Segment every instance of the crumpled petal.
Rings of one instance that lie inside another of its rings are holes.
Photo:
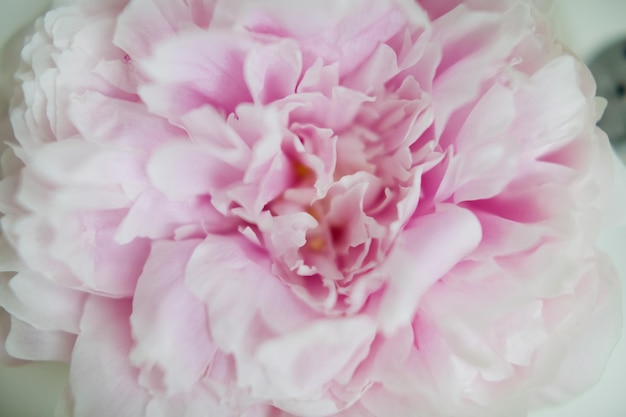
[[[0,337],[2,358],[69,362],[72,383],[60,409],[82,417],[202,417],[414,417],[416,413],[434,417],[523,417],[534,405],[575,396],[597,379],[621,328],[617,273],[604,253],[610,242],[620,242],[626,220],[626,178],[597,122],[603,110],[590,72],[556,42],[540,7],[532,0],[423,0],[187,0],[54,1],[54,8],[36,22],[16,68],[14,92],[6,120],[0,120]]]

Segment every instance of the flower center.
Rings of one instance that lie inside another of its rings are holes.
[[[296,157],[292,161],[292,185],[266,207],[278,225],[285,227],[283,220],[290,222],[287,227],[291,230],[299,230],[303,239],[288,250],[280,250],[277,262],[280,266],[280,276],[289,283],[305,287],[307,295],[324,305],[323,309],[344,310],[351,308],[350,296],[357,280],[370,279],[369,274],[381,264],[394,239],[389,232],[389,224],[398,218],[396,204],[399,194],[396,183],[385,183],[372,168],[364,145],[338,147],[335,165],[330,173],[320,172],[314,162],[308,163]],[[320,184],[323,175],[330,179],[327,184]],[[278,234],[276,225],[266,232]],[[276,244],[282,248],[282,241]]]

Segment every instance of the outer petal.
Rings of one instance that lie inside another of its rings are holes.
[[[596,269],[589,272],[581,281],[572,295],[548,301],[544,315],[550,328],[550,338],[545,348],[537,358],[536,376],[549,383],[534,397],[535,402],[544,403],[562,402],[580,393],[599,380],[604,370],[604,365],[622,331],[621,294],[618,276],[606,257],[602,257]],[[564,356],[557,359],[554,355],[562,355],[563,344],[569,340],[585,340],[589,343],[576,343],[568,349]],[[558,368],[553,365],[559,363]]]
[[[86,295],[81,292],[61,287],[46,280],[41,276],[31,271],[25,271],[17,274],[6,281],[0,276],[0,305],[14,316],[43,331],[55,331],[59,330],[77,334],[79,330],[79,325],[83,305]]]
[[[154,244],[139,281],[134,295],[131,321],[133,336],[136,341],[130,356],[134,365],[141,366],[149,388],[158,389],[163,386],[168,395],[189,392],[206,372],[216,348],[209,338],[207,321],[204,304],[190,293],[184,285],[184,271],[188,261],[199,241],[192,240],[182,242],[162,241]]]
[[[92,296],[87,302],[81,325],[81,331],[74,348],[70,370],[70,383],[75,403],[74,410],[75,417],[109,417],[113,415],[121,417],[134,417],[143,416],[148,394],[138,386],[138,370],[131,365],[128,356],[133,343],[130,332],[129,318],[131,310],[129,300],[107,300]]]
[[[115,34],[114,43],[128,53],[134,59],[146,57],[151,54],[155,45],[175,35],[188,26],[194,25],[204,28],[209,25],[216,0],[195,0],[183,2],[175,2],[160,0],[133,0],[124,10],[118,19],[118,25]]]
[[[94,91],[88,91],[72,100],[69,109],[69,115],[78,130],[86,140],[106,144],[118,145],[124,148],[130,148],[141,154],[150,151],[166,141],[176,138],[185,136],[185,132],[171,124],[165,119],[149,113],[144,104],[110,97]],[[107,118],[102,118],[101,114],[106,114]]]
[[[59,331],[46,331],[35,328],[28,324],[12,316],[11,319],[11,326],[6,341],[6,350],[12,357],[25,360],[46,361],[57,361],[68,362],[72,356],[76,335]]]
[[[486,72],[492,71],[503,62],[510,53],[512,46],[517,44],[530,33],[532,22],[528,5],[517,3],[506,13],[497,12],[471,11],[463,4],[434,23],[433,35],[437,43],[443,45],[443,58],[438,69],[433,88],[433,97],[435,101],[435,127],[437,133],[455,128],[456,122],[448,123],[454,112],[473,101],[478,95]]]

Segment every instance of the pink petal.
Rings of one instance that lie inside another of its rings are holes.
[[[120,417],[135,417],[144,415],[144,408],[147,402],[147,393],[138,386],[138,370],[131,365],[128,356],[133,343],[130,332],[129,317],[131,310],[130,300],[107,300],[92,296],[86,303],[79,336],[74,349],[70,369],[70,383],[75,403],[74,412],[75,417],[109,417],[113,415]]]
[[[371,343],[376,333],[376,327],[373,321],[365,316],[351,318],[328,320],[322,320],[311,323],[306,327],[282,337],[275,338],[262,344],[256,354],[256,358],[268,374],[275,385],[290,393],[290,398],[306,397],[313,394],[318,395],[320,388],[331,381],[354,360],[360,362],[367,354]]]
[[[6,347],[6,341],[11,328],[12,315],[6,311],[2,308],[0,308],[0,365],[4,366],[9,365],[7,366],[22,364],[24,362],[14,357],[7,352]]]
[[[78,130],[86,140],[132,148],[140,152],[146,152],[171,139],[186,136],[185,132],[171,124],[165,119],[151,114],[146,111],[145,105],[138,103],[105,96],[97,92],[89,91],[73,99],[70,104],[69,115]],[[107,118],[102,118],[100,114],[106,114]]]
[[[482,230],[482,238],[479,247],[472,253],[471,258],[483,260],[492,259],[504,255],[519,253],[529,249],[538,243],[546,231],[544,227],[521,223],[510,220],[488,213],[482,212],[477,210],[474,213],[480,221]]]
[[[119,213],[92,213],[75,214],[71,219],[66,219],[64,226],[58,225],[54,239],[49,248],[50,254],[55,258],[63,261],[71,269],[75,276],[81,279],[85,288],[97,293],[106,294],[118,297],[132,295],[134,291],[137,279],[140,274],[149,251],[149,245],[147,241],[138,239],[125,245],[121,245],[115,242],[114,237],[121,218]]]
[[[203,28],[208,27],[212,16],[215,0],[196,0],[181,2],[173,2],[165,0],[134,0],[129,3],[119,17],[114,39],[115,44],[126,51],[134,59],[142,58],[151,54],[155,45],[174,36],[188,25],[193,24]]]
[[[239,103],[250,102],[252,98],[245,82],[243,70],[245,55],[250,46],[245,40],[213,32],[181,35],[170,41],[159,45],[151,59],[141,62],[141,66],[153,84],[140,89],[140,95],[153,112],[173,118],[180,116],[193,109],[207,105],[213,106],[227,113],[233,112]],[[179,69],[185,67],[185,72]]]
[[[74,139],[57,142],[41,147],[38,151],[31,154],[33,158],[29,166],[44,184],[62,185],[66,187],[73,186],[86,187],[117,185],[121,183],[136,184],[145,184],[146,179],[142,164],[142,155],[123,149],[103,146],[82,140]]]
[[[493,71],[509,54],[512,46],[520,42],[530,29],[530,14],[526,5],[518,4],[505,13],[476,12],[468,10],[466,6],[460,6],[434,23],[434,39],[443,45],[443,54],[444,58],[440,64],[433,88],[433,95],[435,99],[436,115],[435,125],[437,134],[449,128],[447,124],[454,112],[474,99],[479,92],[481,81],[489,71]]]
[[[549,342],[538,358],[535,367],[543,378],[547,378],[548,385],[538,394],[538,401],[551,403],[560,402],[574,395],[578,395],[590,385],[596,383],[601,377],[606,359],[614,348],[622,329],[622,315],[619,299],[622,293],[617,273],[606,257],[601,256],[595,268],[582,278],[574,293],[569,297],[546,301],[545,315],[549,326]],[[564,340],[578,340],[593,341],[590,343],[577,343],[562,357],[562,344]]]
[[[215,24],[230,24],[234,22],[248,28],[254,33],[296,38],[302,46],[305,56],[304,62],[306,67],[310,66],[317,58],[321,58],[327,64],[338,61],[341,75],[346,74],[362,63],[373,51],[378,44],[390,38],[400,30],[405,23],[404,16],[388,1],[364,1],[356,10],[350,2],[337,2],[329,0],[317,1],[307,0],[296,3],[284,0],[259,3],[249,1],[231,2],[220,2],[215,11]],[[308,16],[304,20],[295,16]]]
[[[515,131],[523,137],[523,150],[534,154],[543,153],[558,146],[562,146],[564,142],[576,137],[587,126],[594,123],[588,110],[588,99],[580,88],[572,88],[579,85],[580,71],[579,64],[572,56],[562,56],[549,63],[530,78],[530,86],[516,95],[516,108],[518,115],[513,127]]]
[[[470,211],[454,206],[443,206],[440,211],[419,217],[410,224],[400,237],[400,241],[387,259],[390,277],[380,308],[379,319],[381,327],[388,333],[401,326],[410,322],[424,293],[447,272],[476,248],[481,241],[481,229],[479,221]]]
[[[458,156],[454,158],[447,174],[454,177],[454,185],[450,184],[452,188],[449,192],[453,192],[455,202],[490,198],[500,193],[519,172],[519,144],[509,129],[515,118],[514,97],[512,91],[496,83],[476,103],[459,132],[455,142],[455,150]],[[443,200],[445,195],[436,197]],[[444,191],[440,189],[439,193]]]
[[[186,284],[192,293],[205,302],[212,336],[220,349],[227,353],[233,353],[238,365],[237,372],[240,385],[251,387],[256,396],[271,398],[281,392],[282,388],[275,387],[268,383],[267,377],[255,358],[256,347],[262,342],[278,333],[287,333],[300,328],[310,320],[317,316],[298,300],[271,270],[271,260],[264,251],[250,243],[246,238],[234,236],[209,235],[196,249],[189,262],[186,272]]]
[[[160,377],[153,383],[155,387],[164,386],[168,395],[189,392],[206,372],[216,348],[209,338],[207,321],[204,304],[190,293],[184,285],[184,271],[190,257],[199,242],[191,240],[183,242],[164,241],[155,243],[138,282],[133,301],[133,312],[130,319],[135,343],[129,358],[135,365],[154,372]]]
[[[115,242],[122,244],[126,244],[137,238],[149,238],[153,240],[164,238],[173,238],[178,230],[186,226],[195,225],[209,232],[217,232],[234,229],[235,225],[232,221],[228,220],[213,207],[210,201],[199,199],[184,202],[170,201],[158,192],[149,189],[143,192],[133,204],[117,229],[115,236]]]
[[[69,362],[72,355],[74,344],[76,339],[76,335],[60,331],[47,331],[36,328],[12,316],[11,321],[11,327],[7,337],[5,347],[8,354],[18,359],[40,361],[56,361]]]
[[[233,166],[244,168],[249,164],[251,156],[251,148],[255,141],[247,142],[245,137],[241,136],[237,128],[230,123],[217,110],[208,106],[204,106],[188,113],[181,117],[182,124],[191,141],[199,146],[207,153]],[[240,123],[248,128],[254,128],[256,136],[264,130],[258,131],[258,125],[245,116]],[[248,113],[239,109],[238,114]]]
[[[297,84],[300,78],[302,69],[302,57],[297,43],[286,40],[277,44],[267,45],[261,45],[253,49],[248,55],[244,64],[244,72],[246,80],[254,101],[261,104],[266,104],[295,93]]]
[[[375,91],[375,87],[383,89],[386,83],[396,75],[400,71],[397,60],[397,53],[393,48],[386,44],[381,44],[373,53],[366,62],[353,72],[344,78],[342,85],[371,95],[383,93],[380,91]]]
[[[61,287],[52,283],[35,273],[24,271],[17,274],[8,281],[0,280],[0,305],[14,316],[42,331],[62,331],[77,334],[83,304],[86,297],[83,293]]]
[[[214,193],[222,193],[227,190],[230,185],[242,178],[243,174],[239,169],[233,167],[209,153],[203,152],[201,147],[186,142],[173,142],[160,148],[152,157],[147,166],[149,176],[156,188],[172,201],[182,201],[201,196],[208,196]]]

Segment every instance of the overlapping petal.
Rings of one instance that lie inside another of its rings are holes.
[[[1,159],[0,205],[3,238],[0,242],[0,355],[27,360],[59,360],[71,363],[70,400],[65,404],[77,417],[124,416],[317,417],[524,416],[530,404],[561,400],[577,393],[596,380],[620,328],[617,275],[595,243],[603,230],[623,222],[623,198],[608,191],[618,169],[604,134],[594,127],[601,111],[589,72],[555,42],[533,1],[378,1],[120,0],[106,3],[83,0],[56,8],[40,19],[24,48],[11,110],[12,133]]]

